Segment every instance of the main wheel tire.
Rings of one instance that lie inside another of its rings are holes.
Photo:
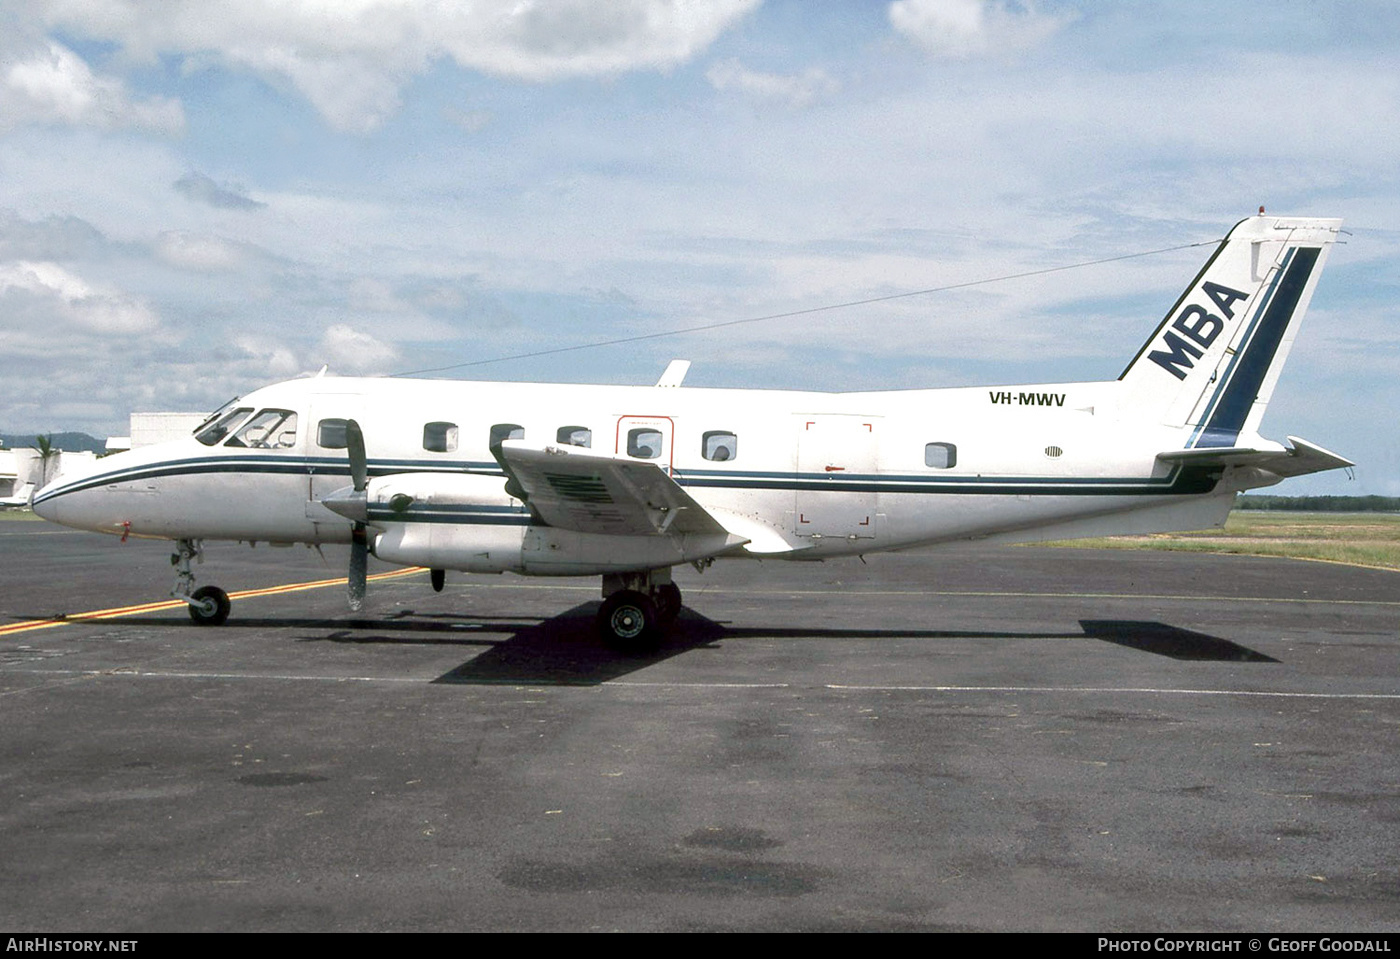
[[[222,625],[228,618],[231,606],[230,600],[226,592],[214,586],[204,586],[194,591],[190,598],[194,601],[188,605],[189,615],[195,624],[203,626],[213,626]]]
[[[616,648],[629,652],[643,652],[655,648],[660,636],[660,620],[655,604],[643,593],[631,590],[621,590],[608,597],[598,612],[597,625],[603,639]]]
[[[430,579],[432,587],[435,592],[442,592],[445,582],[445,570],[435,568],[430,570]]]
[[[676,619],[682,607],[682,595],[678,586],[673,582],[660,585],[654,590],[653,597],[661,624],[668,625]]]

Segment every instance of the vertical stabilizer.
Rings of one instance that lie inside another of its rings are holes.
[[[1186,448],[1233,447],[1240,435],[1255,433],[1308,304],[1329,249],[1339,236],[1340,219],[1288,218],[1261,215],[1245,219],[1236,225],[1120,377],[1125,394],[1122,408],[1125,415],[1178,427],[1191,427]]]

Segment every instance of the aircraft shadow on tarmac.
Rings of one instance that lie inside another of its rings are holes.
[[[1224,639],[1154,621],[1096,620],[1080,620],[1085,636],[1179,660],[1237,662],[1258,662],[1277,663],[1279,660]]]
[[[434,680],[446,684],[534,683],[539,684],[592,685],[605,682],[697,648],[714,646],[718,641],[751,638],[831,639],[979,639],[1045,638],[1047,633],[1033,632],[807,627],[740,627],[719,623],[685,608],[656,650],[644,653],[621,653],[600,642],[592,626],[598,603],[584,603],[554,617],[526,625],[503,620],[473,624],[483,631],[514,633],[504,640],[464,640],[489,646],[484,652]],[[1057,634],[1054,638],[1091,638],[1179,660],[1235,662],[1278,662],[1272,658],[1224,639],[1154,621],[1080,620],[1082,633]],[[397,637],[339,632],[322,639],[339,642],[403,642]],[[452,628],[463,628],[462,617],[434,613],[431,618],[448,620]],[[423,617],[406,611],[397,615],[421,626]]]
[[[738,626],[714,621],[686,607],[656,649],[641,653],[622,652],[606,645],[595,632],[594,621],[599,602],[583,603],[551,618],[494,617],[452,612],[421,613],[404,609],[377,619],[277,618],[233,618],[219,629],[302,630],[317,634],[296,636],[296,642],[359,645],[439,645],[482,647],[481,652],[433,681],[444,684],[490,684],[595,685],[612,680],[697,648],[710,647],[722,640],[767,639],[1094,639],[1177,660],[1262,663],[1279,661],[1226,639],[1154,621],[1110,620],[1080,620],[1081,632],[934,630],[800,626]],[[175,618],[132,617],[122,620],[133,626],[195,628]]]

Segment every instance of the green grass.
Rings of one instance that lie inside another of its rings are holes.
[[[1349,513],[1258,511],[1233,511],[1224,528],[1204,531],[1100,538],[1041,544],[1059,547],[1173,550],[1290,557],[1400,570],[1400,515],[1379,513]]]
[[[11,521],[21,522],[32,521],[43,522],[43,520],[31,511],[26,509],[0,509],[0,522]]]

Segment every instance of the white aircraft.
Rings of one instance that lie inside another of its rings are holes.
[[[364,594],[368,551],[389,563],[428,567],[438,590],[445,571],[603,577],[599,630],[619,646],[646,647],[682,607],[670,570],[686,562],[701,569],[720,557],[811,560],[978,540],[1008,542],[1205,528],[1222,525],[1239,492],[1351,462],[1293,436],[1286,447],[1256,432],[1341,221],[1259,216],[1237,224],[1116,381],[850,393],[701,389],[680,386],[689,363],[677,360],[652,388],[316,376],[264,387],[219,409],[188,438],[103,458],[89,474],[62,476],[34,496],[33,509],[46,519],[82,529],[177,541],[175,595],[185,599],[196,624],[220,624],[229,615],[229,597],[213,585],[195,589],[190,565],[206,540],[352,544],[349,589],[354,610]]]
[[[35,491],[36,483],[28,482],[22,486],[18,492],[10,496],[0,497],[0,508],[26,508],[30,506],[32,497]]]

